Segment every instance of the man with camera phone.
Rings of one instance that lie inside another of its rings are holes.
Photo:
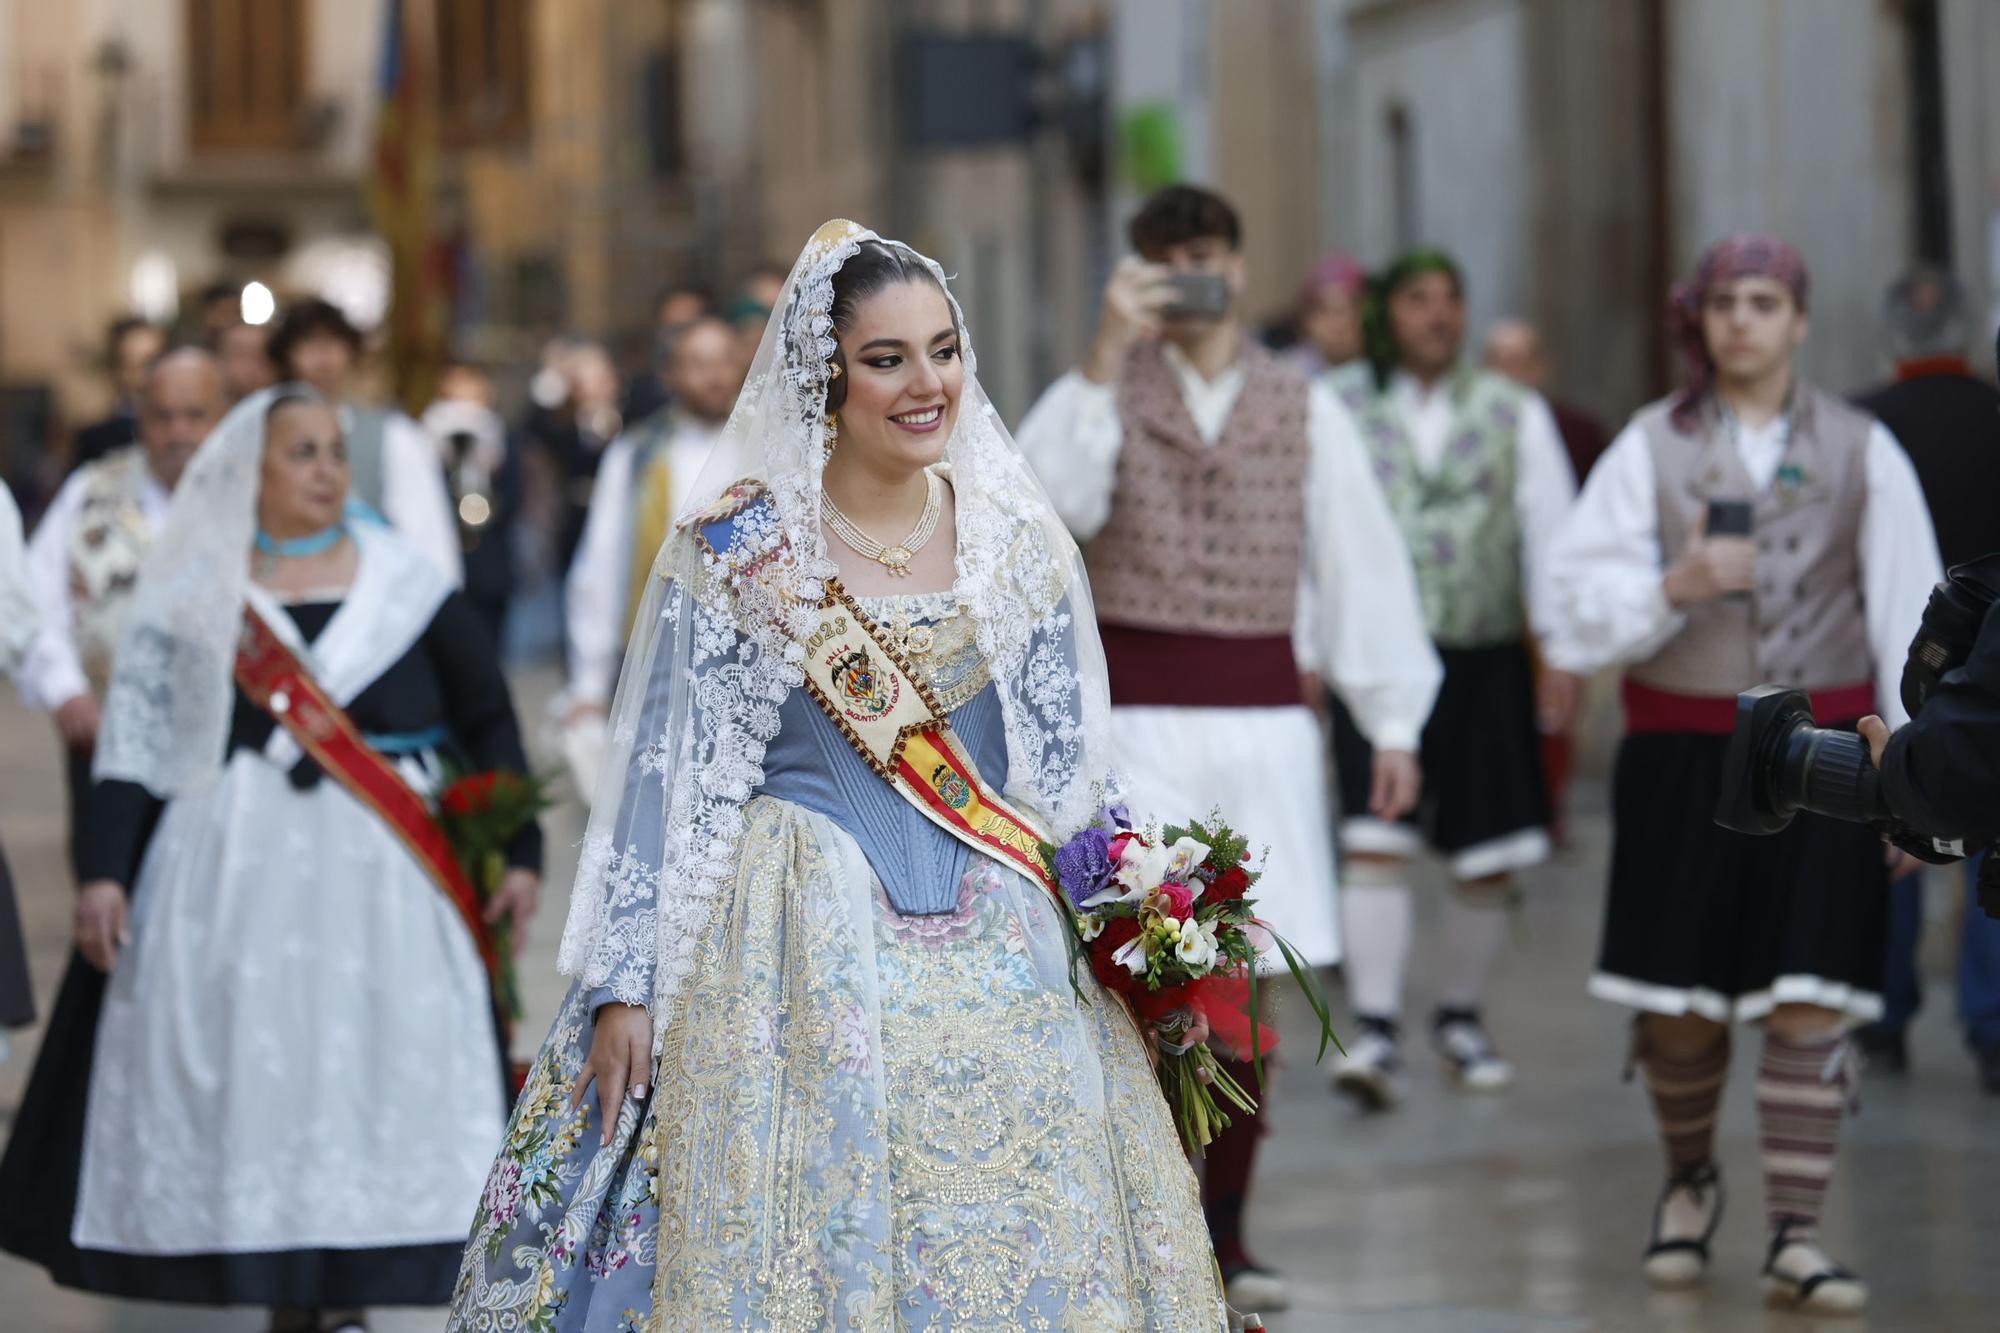
[[[1638,413],[1599,462],[1551,556],[1568,649],[1596,665],[1623,664],[1626,729],[1613,778],[1614,843],[1604,935],[1591,993],[1636,1010],[1633,1062],[1644,1070],[1668,1161],[1643,1267],[1655,1286],[1688,1286],[1703,1280],[1724,1197],[1711,1146],[1736,1022],[1759,1023],[1758,1119],[1770,1238],[1763,1275],[1775,1300],[1825,1314],[1864,1309],[1868,1288],[1821,1247],[1816,1231],[1853,1077],[1846,1031],[1879,1015],[1888,865],[1878,832],[1806,813],[1773,837],[1753,838],[1714,823],[1739,692],[1768,681],[1806,691],[1820,720],[1847,729],[1873,711],[1902,722],[1897,677],[1941,565],[1923,496],[1909,459],[1881,424],[1795,377],[1792,358],[1807,336],[1808,277],[1801,256],[1782,239],[1738,235],[1711,246],[1669,305],[1687,368],[1682,390]]]
[[[1250,338],[1239,314],[1247,272],[1236,211],[1214,192],[1186,185],[1163,188],[1142,205],[1128,227],[1134,251],[1109,277],[1097,334],[1081,367],[1054,383],[1023,421],[1016,437],[1085,555],[1108,670],[1116,751],[1134,814],[1142,820],[1219,810],[1272,848],[1258,887],[1260,912],[1316,967],[1341,955],[1320,729],[1302,697],[1301,672],[1320,673],[1345,697],[1380,750],[1362,785],[1388,819],[1416,803],[1420,781],[1414,752],[1440,673],[1425,634],[1414,577],[1352,424],[1332,395]],[[1264,1117],[1242,1114],[1208,1147],[1203,1167],[1203,1207],[1232,1305],[1269,1312],[1285,1306],[1283,1280],[1256,1264],[1244,1242],[1243,1213]],[[1230,1071],[1246,1088],[1257,1089],[1245,1050]]]

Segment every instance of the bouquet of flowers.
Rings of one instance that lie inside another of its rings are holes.
[[[451,773],[437,797],[437,820],[485,905],[497,890],[505,871],[505,849],[517,834],[552,802],[545,779],[506,770]],[[504,917],[490,926],[500,969],[496,981],[497,998],[504,1013],[514,1019],[522,1015],[510,920]]]
[[[1209,1037],[1229,1028],[1236,1056],[1247,1056],[1262,1083],[1261,1054],[1271,1044],[1256,1018],[1259,945],[1250,932],[1252,925],[1282,957],[1320,1023],[1320,1056],[1333,1039],[1327,1003],[1309,966],[1291,946],[1256,917],[1249,892],[1262,872],[1252,868],[1248,842],[1217,816],[1153,833],[1135,828],[1127,811],[1113,806],[1060,846],[1043,843],[1040,852],[1071,913],[1081,951],[1100,984],[1122,997],[1159,1052],[1157,1073],[1188,1151],[1199,1152],[1231,1121],[1224,1102],[1246,1113],[1257,1105],[1209,1049]]]

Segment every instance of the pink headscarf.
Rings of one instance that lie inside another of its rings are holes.
[[[1691,428],[1696,410],[1712,391],[1714,364],[1706,346],[1702,325],[1702,307],[1714,285],[1750,276],[1767,277],[1788,287],[1801,312],[1807,308],[1810,278],[1801,255],[1789,242],[1764,234],[1737,234],[1714,243],[1698,259],[1692,279],[1673,287],[1668,300],[1669,336],[1682,353],[1685,365],[1683,386],[1672,407],[1672,420],[1683,429]]]
[[[1301,295],[1302,301],[1308,301],[1321,290],[1332,287],[1344,289],[1351,296],[1358,299],[1364,294],[1367,277],[1365,269],[1348,254],[1336,251],[1323,256],[1308,272]]]

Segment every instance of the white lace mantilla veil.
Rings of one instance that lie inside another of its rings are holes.
[[[191,792],[220,776],[234,702],[234,665],[250,574],[267,414],[279,397],[322,401],[316,392],[301,384],[282,384],[253,393],[232,408],[195,452],[174,489],[167,515],[151,547],[120,632],[94,763],[94,776],[135,781],[162,799]]]
[[[779,707],[803,681],[804,644],[834,565],[827,555],[820,519],[834,275],[875,233],[843,220],[822,225],[801,254],[774,309],[740,397],[676,526],[657,556],[621,671],[598,790],[622,795],[592,809],[559,958],[563,971],[616,1000],[650,1007],[657,1041],[672,1021],[714,901],[733,869],[745,804],[761,780],[765,748],[779,728]],[[1060,836],[1073,832],[1112,795],[1107,671],[1079,551],[978,382],[962,312],[948,291],[965,367],[964,393],[945,453],[956,498],[956,594],[973,617],[1004,716],[1009,770],[1004,795]],[[709,552],[695,537],[703,516],[741,507],[734,489],[745,480],[762,485],[770,499],[738,513],[729,549]],[[915,256],[946,286],[940,266],[897,242],[886,242]]]

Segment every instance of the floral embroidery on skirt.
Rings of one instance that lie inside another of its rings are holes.
[[[602,1150],[594,1094],[575,1115],[566,1110],[592,1031],[582,995],[573,990],[539,1057],[484,1191],[449,1327],[486,1333],[629,1333],[659,1329],[1222,1329],[1225,1315],[1193,1183],[1138,1039],[1126,1018],[1088,982],[1082,1004],[1071,989],[1062,921],[1041,888],[974,856],[951,914],[902,918],[888,904],[854,841],[823,817],[766,797],[750,803],[734,890],[718,909],[679,1024],[669,1033],[647,1101],[625,1103],[610,1147]]]

